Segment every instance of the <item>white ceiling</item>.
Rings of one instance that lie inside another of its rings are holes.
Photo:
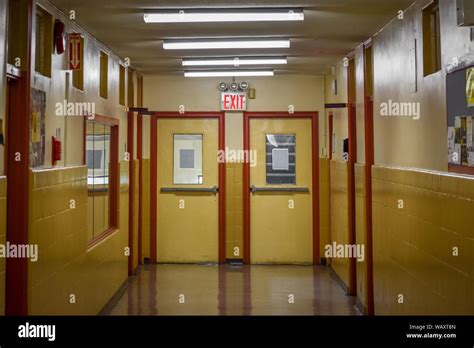
[[[320,74],[329,71],[331,66],[358,45],[375,33],[396,15],[398,10],[406,9],[414,0],[308,0],[292,1],[204,0],[49,0],[66,13],[74,9],[76,13],[76,21],[120,56],[130,58],[132,66],[144,73],[162,73],[171,74],[182,73],[181,59],[188,57],[289,56],[289,65],[275,67],[276,73]],[[187,23],[145,24],[143,20],[143,10],[160,9],[219,8],[255,8],[273,7],[294,8],[303,8],[305,13],[305,22]],[[286,49],[165,51],[162,47],[163,39],[218,38],[232,38],[264,37],[273,38],[292,38],[291,48]]]

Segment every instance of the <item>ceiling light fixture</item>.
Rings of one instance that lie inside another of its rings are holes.
[[[197,40],[191,41],[177,40],[179,41],[171,40],[167,40],[163,42],[163,48],[167,50],[190,49],[251,49],[280,48],[290,48],[290,39],[265,39],[245,40],[237,39],[235,40]]]
[[[226,58],[192,59],[183,59],[182,64],[184,66],[233,66],[256,65],[284,65],[288,63],[287,57],[279,58]]]
[[[184,74],[185,77],[239,77],[270,76],[274,76],[273,70],[239,70],[235,71],[186,71]]]
[[[300,9],[241,9],[231,10],[227,9],[205,10],[194,10],[174,10],[152,11],[144,13],[143,18],[146,23],[186,23],[209,22],[245,22],[268,21],[304,21],[304,12]]]

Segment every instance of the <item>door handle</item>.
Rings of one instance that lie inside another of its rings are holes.
[[[218,186],[214,186],[209,188],[201,187],[188,187],[190,188],[182,187],[162,187],[159,192],[166,193],[180,193],[178,192],[185,193],[191,193],[195,192],[208,193],[212,193],[217,194],[218,192]]]
[[[249,188],[252,193],[263,192],[309,192],[309,188],[305,187],[257,187],[253,185]]]

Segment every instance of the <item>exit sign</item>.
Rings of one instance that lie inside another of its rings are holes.
[[[247,111],[247,97],[245,92],[222,92],[221,95],[221,110],[226,111]]]

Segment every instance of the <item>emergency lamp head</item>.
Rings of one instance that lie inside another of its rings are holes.
[[[218,87],[220,91],[224,92],[225,91],[229,88],[228,87],[227,83],[223,82],[222,81],[219,85],[219,87]]]

